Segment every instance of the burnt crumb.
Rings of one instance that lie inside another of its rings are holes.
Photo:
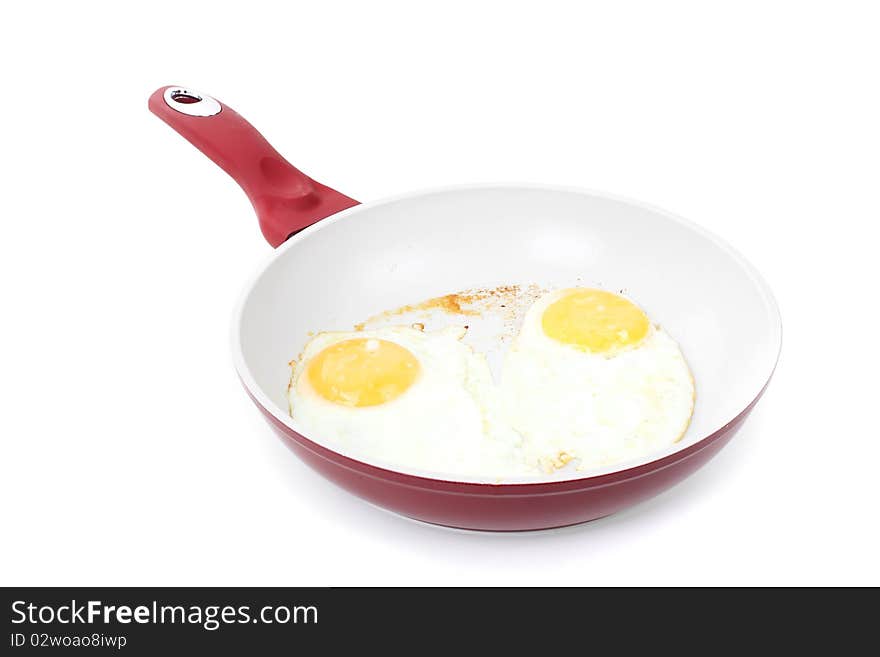
[[[487,312],[502,309],[507,313],[515,312],[520,295],[526,293],[532,297],[544,290],[535,284],[531,284],[526,287],[519,285],[508,285],[491,288],[470,289],[425,300],[419,303],[404,306],[383,312],[355,325],[355,330],[360,331],[376,322],[412,312],[429,313],[435,309],[453,315],[481,317]]]

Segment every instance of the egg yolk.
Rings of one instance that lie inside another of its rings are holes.
[[[307,368],[308,380],[315,391],[325,399],[345,406],[362,407],[378,405],[395,399],[409,388],[419,374],[420,366],[415,356],[407,349],[393,342],[374,338],[356,338],[342,341],[325,348],[312,359]]]
[[[622,297],[602,290],[582,288],[577,288],[568,291],[559,299],[547,307],[542,318],[542,326],[546,335],[558,341],[585,351],[597,353],[607,353],[639,343],[648,333],[649,321],[645,313],[635,305]]]

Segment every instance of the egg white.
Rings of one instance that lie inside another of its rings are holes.
[[[639,343],[611,354],[589,353],[545,335],[542,323],[543,311],[567,292],[561,290],[542,295],[526,313],[520,330],[504,359],[500,386],[494,386],[486,358],[461,342],[465,327],[451,327],[431,333],[408,326],[391,326],[355,332],[322,332],[311,338],[293,367],[288,392],[291,415],[307,433],[339,446],[347,455],[396,467],[442,474],[501,479],[509,476],[548,474],[561,469],[582,471],[640,458],[676,443],[685,433],[694,410],[695,390],[692,375],[676,342],[658,326],[651,326],[646,337]],[[374,406],[354,407],[331,402],[314,391],[305,373],[311,359],[331,344],[355,338],[375,338],[393,342],[409,350],[418,359],[421,371],[409,389],[395,399]]]
[[[291,415],[307,433],[322,437],[342,447],[348,455],[432,472],[487,477],[525,473],[529,471],[522,454],[521,437],[499,419],[499,402],[486,358],[460,341],[466,331],[462,326],[429,333],[402,325],[355,332],[325,332],[317,334],[308,342],[293,369],[288,392]],[[420,373],[411,386],[400,396],[382,404],[363,407],[346,406],[325,399],[313,389],[305,373],[310,360],[328,346],[351,338],[375,338],[393,342],[409,350],[419,361]]]
[[[570,463],[578,470],[606,466],[643,456],[674,444],[685,433],[694,409],[695,389],[689,368],[675,341],[659,327],[653,326],[640,343],[610,355],[586,352],[548,337],[543,330],[542,317],[546,308],[567,293],[560,290],[543,295],[527,312],[521,329],[505,358],[501,386],[501,403],[504,420],[523,436],[523,454],[529,464],[549,473]]]

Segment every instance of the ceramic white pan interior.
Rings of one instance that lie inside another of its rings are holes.
[[[777,307],[767,285],[746,261],[722,241],[693,224],[644,205],[571,189],[530,186],[480,186],[437,190],[356,206],[309,227],[280,246],[246,289],[234,319],[233,346],[237,371],[253,396],[281,422],[319,444],[345,454],[336,444],[300,429],[287,413],[288,362],[300,352],[312,331],[347,330],[384,311],[463,290],[519,285],[522,290],[583,285],[625,292],[679,343],[696,379],[697,399],[693,419],[682,441],[663,452],[601,470],[586,472],[563,471],[558,478],[579,478],[628,468],[688,447],[731,421],[757,397],[772,374],[781,346],[781,324]],[[495,370],[522,309],[490,309],[478,316],[460,316],[437,310],[418,314],[428,329],[451,323],[470,325],[465,340],[488,354]],[[422,472],[367,459],[370,464],[411,474],[450,479],[441,473]],[[394,316],[377,319],[373,323],[407,323],[415,317]],[[512,483],[548,480],[544,477],[510,479]],[[462,482],[483,480],[455,477]]]

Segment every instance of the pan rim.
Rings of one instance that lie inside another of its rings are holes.
[[[761,274],[742,254],[723,239],[698,224],[669,211],[636,199],[575,186],[513,182],[491,182],[447,185],[420,189],[356,205],[317,222],[292,236],[268,255],[246,282],[233,311],[231,333],[233,364],[240,380],[254,400],[277,421],[298,436],[346,459],[374,468],[430,481],[494,487],[509,486],[550,485],[592,480],[641,468],[687,451],[721,432],[751,408],[769,384],[779,360],[782,343],[782,323],[779,308],[771,289]],[[263,392],[250,371],[242,347],[241,328],[243,315],[251,294],[273,263],[297,244],[322,229],[364,209],[388,205],[404,200],[436,194],[477,190],[496,191],[532,190],[583,195],[625,204],[660,215],[692,231],[716,245],[737,263],[750,278],[771,315],[770,336],[774,343],[762,383],[750,396],[752,401],[733,415],[726,418],[711,430],[691,439],[684,438],[671,446],[639,458],[629,459],[613,465],[558,477],[537,474],[506,477],[499,481],[497,477],[454,475],[415,468],[405,468],[377,459],[368,459],[347,454],[331,441],[322,439],[300,428],[290,415]]]

